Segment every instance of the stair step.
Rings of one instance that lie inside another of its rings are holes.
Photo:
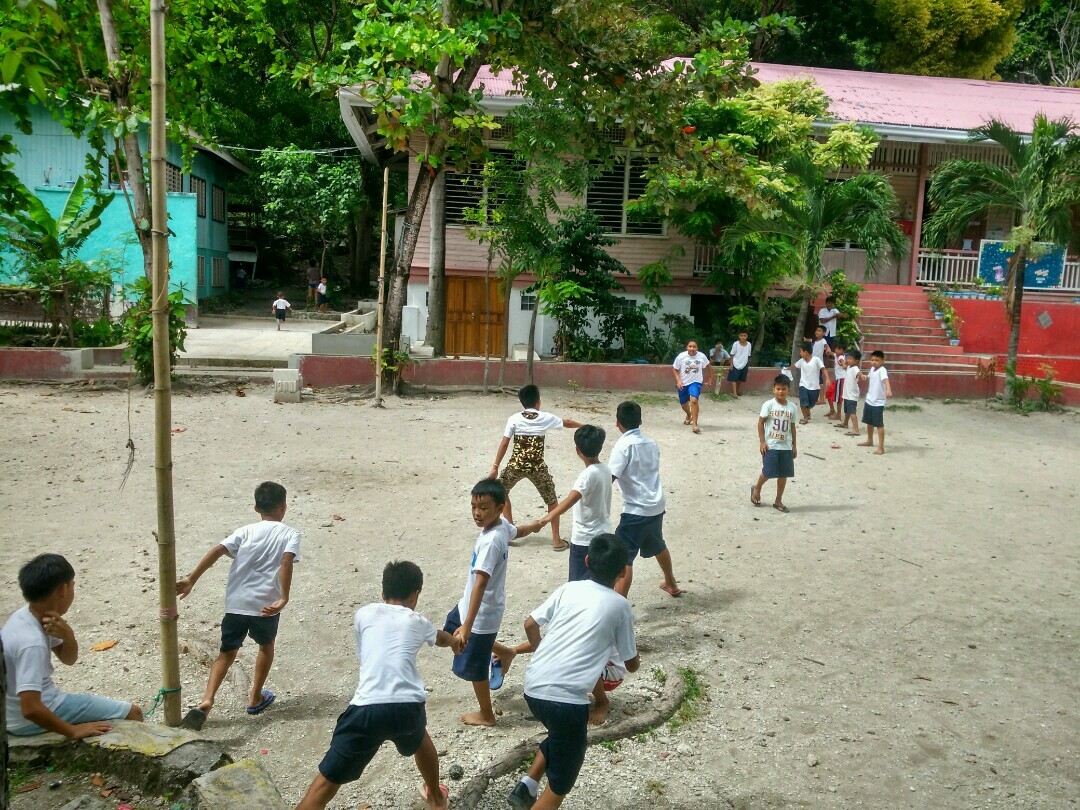
[[[865,334],[875,337],[887,338],[892,337],[905,337],[914,338],[918,337],[937,338],[945,338],[945,332],[941,326],[911,326],[883,325],[881,329],[873,328],[869,325],[860,322],[860,326]]]
[[[877,340],[872,337],[863,342],[863,354],[876,349],[886,352],[887,355],[891,354],[912,356],[935,355],[960,355],[964,353],[963,348],[959,346],[946,345],[942,346],[902,343],[893,343]]]
[[[935,327],[940,328],[940,322],[928,312],[925,317],[881,316],[862,316],[857,322],[863,327],[902,326],[909,326],[926,328]]]

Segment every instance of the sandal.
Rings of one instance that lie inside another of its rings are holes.
[[[755,501],[754,492],[755,486],[751,484],[750,491],[751,489],[750,498],[751,503],[755,506],[759,508],[762,504],[759,496]]]
[[[276,696],[271,690],[264,690],[261,692],[262,700],[257,706],[248,706],[246,709],[247,714],[252,715],[256,715],[261,713],[275,701]]]
[[[674,597],[679,597],[685,592],[680,588],[676,587],[671,589],[665,582],[661,582],[660,588],[671,596]]]
[[[781,503],[774,503],[773,508],[780,512],[784,513],[788,513],[790,511],[786,506]]]
[[[568,550],[570,546],[568,542],[560,540],[559,544],[553,544],[552,549],[555,552],[563,552]]]

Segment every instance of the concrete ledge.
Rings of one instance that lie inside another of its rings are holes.
[[[71,741],[58,734],[48,733],[27,737],[8,736],[10,763],[15,764],[25,763],[33,767],[55,765],[112,774],[138,787],[141,791],[156,795],[183,790],[193,780],[232,762],[231,758],[218,743],[204,739],[194,732],[147,723],[114,720],[112,732],[78,741]]]
[[[84,371],[93,367],[94,361],[94,349],[79,349],[7,347],[0,349],[0,378],[11,379],[42,379],[67,380],[79,378]]]
[[[253,760],[247,759],[225,766],[194,780],[184,794],[191,800],[195,810],[220,810],[224,808],[231,810],[285,810],[287,806],[268,774]]]

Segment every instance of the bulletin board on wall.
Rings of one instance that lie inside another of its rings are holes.
[[[1066,247],[1041,242],[1035,244],[1039,250],[1038,258],[1027,258],[1024,274],[1024,288],[1055,288],[1061,286],[1066,257]],[[1006,281],[1009,261],[1013,254],[1013,248],[1006,248],[1006,242],[1002,240],[984,240],[980,244],[978,274],[986,283],[1000,285]]]

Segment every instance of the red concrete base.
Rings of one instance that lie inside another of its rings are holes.
[[[11,347],[0,349],[0,379],[70,380],[82,377],[86,371],[93,367],[93,349],[63,349]]]

